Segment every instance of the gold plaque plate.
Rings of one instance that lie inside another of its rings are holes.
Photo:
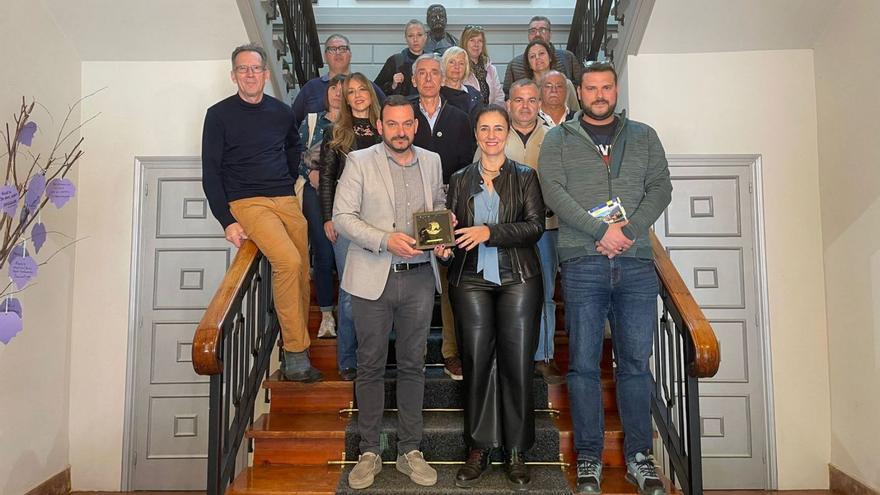
[[[452,225],[452,211],[448,210],[443,210],[424,212],[418,212],[413,215],[416,236],[416,244],[415,248],[422,250],[432,249],[436,246],[442,244],[450,247],[454,245],[454,237]]]

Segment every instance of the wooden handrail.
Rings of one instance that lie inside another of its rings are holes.
[[[710,324],[685,284],[660,241],[653,232],[650,233],[655,266],[661,283],[667,291],[689,330],[694,347],[694,359],[689,370],[690,375],[699,378],[713,377],[717,372],[720,362],[720,351],[718,341]]]
[[[193,366],[197,374],[204,375],[214,375],[220,373],[222,364],[219,356],[219,345],[223,324],[232,310],[236,297],[241,291],[248,278],[257,268],[261,254],[256,245],[251,240],[245,240],[242,244],[203,316],[196,330],[193,341],[192,352]]]

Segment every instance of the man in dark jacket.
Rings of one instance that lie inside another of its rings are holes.
[[[440,94],[443,76],[443,68],[440,56],[432,53],[427,53],[418,58],[413,65],[413,83],[419,94],[412,98],[415,113],[418,120],[418,127],[414,141],[415,145],[438,153],[441,159],[443,178],[443,184],[448,185],[450,176],[458,170],[472,163],[475,149],[475,137],[466,113],[442,100]],[[446,290],[444,286],[441,299],[443,322],[443,344],[441,350],[444,360],[446,374],[457,381],[463,378],[457,344],[453,317]],[[446,282],[445,272],[440,279],[445,286]]]
[[[657,320],[658,280],[652,260],[650,229],[670,202],[672,188],[665,152],[655,131],[650,126],[613,114],[617,100],[617,75],[609,63],[593,63],[586,68],[577,90],[583,110],[570,120],[550,130],[543,141],[538,167],[545,203],[556,213],[560,221],[558,252],[562,270],[562,284],[569,335],[570,359],[568,385],[577,454],[577,493],[600,493],[604,436],[602,398],[599,367],[606,318],[610,321],[615,353],[618,405],[625,435],[624,452],[627,464],[627,479],[638,485],[641,495],[665,494],[651,457],[652,433],[650,405],[652,378],[648,367]]]

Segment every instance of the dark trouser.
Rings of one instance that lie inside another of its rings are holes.
[[[503,447],[507,449],[529,450],[535,440],[533,387],[534,355],[537,347],[543,298],[543,284],[540,276],[533,277],[523,283],[501,286],[485,281],[480,274],[464,273],[458,287],[450,286],[450,295],[456,319],[456,329],[461,351],[465,393],[465,415],[464,428],[465,440],[470,447],[481,448]]]
[[[390,273],[382,295],[374,301],[352,295],[352,310],[358,343],[357,356],[358,375],[355,388],[358,405],[358,428],[361,436],[360,451],[380,454],[380,430],[384,406],[384,376],[387,360],[389,336],[393,326],[396,336],[398,431],[398,453],[402,454],[419,448],[422,436],[422,413],[424,390],[424,353],[433,310],[435,286],[431,266],[427,263],[414,269],[397,273]]]
[[[333,276],[332,272],[334,261],[334,253],[332,244],[325,235],[317,192],[307,181],[303,189],[303,213],[308,223],[308,232],[310,247],[315,260],[312,266],[312,279],[315,284],[317,301],[321,311],[328,311],[333,309]]]

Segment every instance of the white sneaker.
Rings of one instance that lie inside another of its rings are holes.
[[[318,338],[337,338],[335,320],[331,311],[327,311],[322,313],[322,320],[317,334]]]

